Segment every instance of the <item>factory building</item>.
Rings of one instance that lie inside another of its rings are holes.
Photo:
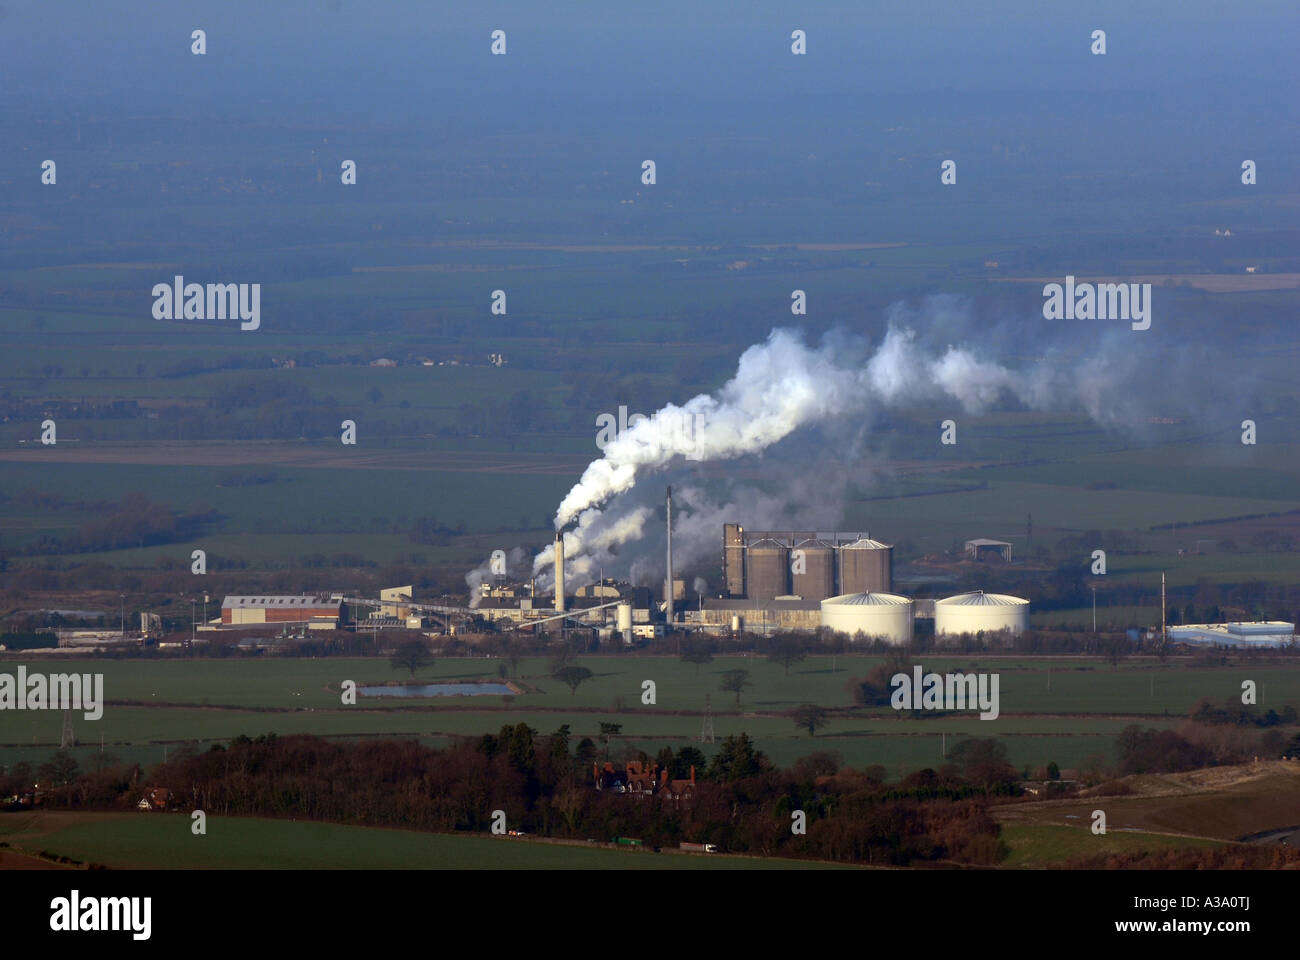
[[[891,645],[905,645],[911,641],[913,629],[913,603],[911,599],[897,594],[860,592],[825,599],[820,602],[820,618],[822,627],[854,637],[860,633],[869,639],[880,638]]]
[[[723,591],[720,597],[704,600],[700,611],[687,611],[687,623],[698,623],[705,628],[766,633],[778,630],[814,630],[823,624],[824,601],[848,594],[888,594],[892,586],[893,546],[874,540],[864,533],[841,534],[812,531],[749,531],[739,524],[730,523],[723,526],[722,575]],[[883,632],[901,636],[901,629],[892,628]]]
[[[745,573],[745,542],[742,528],[737,524],[724,524],[723,549],[723,575],[725,597],[746,597]]]
[[[1256,622],[1232,622],[1217,624],[1203,624],[1172,626],[1168,627],[1169,640],[1196,645],[1225,646],[1244,648],[1277,648],[1296,642],[1295,623],[1277,621],[1260,621]]]
[[[346,609],[341,599],[318,595],[263,595],[259,596],[228,596],[223,599],[221,610],[221,621],[223,625],[246,625],[275,623],[286,624],[305,624],[314,622],[317,626],[324,621],[331,621],[335,626],[346,620]]]
[[[660,617],[659,603],[650,587],[635,587],[607,579],[603,582],[578,587],[566,602],[567,624],[603,627],[619,622],[619,630],[625,632],[648,625]],[[560,629],[554,599],[551,595],[529,595],[526,588],[494,587],[489,589],[485,584],[475,611],[477,615],[503,629],[549,619],[552,629]],[[596,608],[620,599],[626,602],[616,607]]]
[[[862,534],[849,534],[788,531],[748,531],[739,524],[725,524],[723,530],[723,569],[724,599],[745,599],[756,605],[764,605],[780,597],[792,597],[814,603],[836,596],[859,593],[887,593],[892,589],[893,547]]]
[[[501,621],[513,621],[517,622],[527,619],[537,619],[554,614],[553,603],[550,598],[535,598],[512,591],[483,596],[474,608],[478,616],[490,622]]]
[[[397,587],[381,588],[380,593],[381,605],[379,609],[379,616],[388,619],[399,619],[404,621],[412,615],[412,608],[409,603],[413,600],[413,585],[406,585]]]
[[[788,630],[813,631],[821,625],[820,603],[793,597],[780,597],[759,604],[744,598],[732,599],[705,599],[700,610],[685,610],[684,615],[686,624],[699,624],[711,632],[727,632],[738,633],[742,631],[765,634],[773,631]]]
[[[946,634],[955,635],[1006,630],[1021,634],[1028,626],[1029,602],[1024,599],[1007,595],[979,591],[952,596],[939,600],[934,603],[935,636]]]
[[[616,599],[621,595],[616,581],[607,577],[603,582],[584,585],[574,590],[574,596],[578,598],[597,598],[602,601]]]

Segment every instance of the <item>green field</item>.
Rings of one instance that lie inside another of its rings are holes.
[[[1146,528],[1151,525],[1288,510],[1300,507],[1300,499],[1281,500],[1187,493],[1133,490],[1088,490],[1070,486],[1018,481],[991,481],[987,489],[955,493],[939,497],[919,497],[889,501],[888,510],[900,529],[915,530],[917,540],[929,538],[946,547],[951,540],[977,537],[982,529],[987,537],[1023,537],[1027,512],[1034,515],[1036,527],[1043,524],[1064,531]]]
[[[409,699],[360,697],[355,707],[340,703],[340,683],[352,679],[360,685],[408,678],[380,658],[86,659],[0,660],[9,673],[22,661],[31,671],[104,673],[106,708],[98,722],[73,716],[79,761],[92,766],[101,747],[121,759],[153,764],[186,740],[205,744],[244,735],[304,733],[335,737],[410,737],[438,746],[457,736],[475,737],[521,721],[546,734],[567,723],[574,737],[599,740],[602,721],[623,725],[614,745],[653,753],[666,744],[677,747],[698,741],[708,698],[717,739],[744,731],[780,766],[816,750],[836,750],[853,767],[881,764],[894,776],[937,763],[964,737],[1002,737],[1014,765],[1078,767],[1095,754],[1111,760],[1115,737],[1131,722],[1166,728],[1178,724],[1203,696],[1220,703],[1240,692],[1241,679],[1255,679],[1264,708],[1300,703],[1300,664],[1293,661],[1201,667],[1184,660],[1107,662],[1085,658],[920,658],[926,670],[996,673],[999,677],[1000,717],[987,721],[970,712],[913,718],[886,708],[854,708],[846,685],[853,676],[864,676],[880,661],[868,656],[838,657],[813,657],[785,671],[761,658],[725,656],[699,669],[670,657],[618,655],[579,658],[595,675],[574,693],[546,675],[546,659],[522,659],[517,679],[527,691],[507,703],[499,696]],[[61,740],[62,716],[55,711],[7,712],[0,728],[0,762],[43,761]],[[417,674],[417,681],[497,680],[501,659],[445,658]],[[795,727],[788,713],[803,702],[832,708],[831,723],[814,737]],[[736,706],[733,695],[717,690],[722,672],[737,668],[750,670],[753,683]],[[642,683],[655,681],[656,703],[641,703]],[[707,755],[717,746],[697,744]]]
[[[571,483],[565,477],[530,474],[531,493],[516,494],[517,474],[458,471],[362,469],[355,470],[275,468],[277,481],[249,487],[223,487],[217,482],[225,471],[215,468],[74,463],[48,466],[28,463],[1,463],[0,474],[11,497],[30,488],[79,500],[93,487],[96,499],[117,499],[134,490],[147,490],[152,498],[186,508],[203,502],[225,516],[220,536],[238,535],[253,543],[273,537],[334,533],[333,541],[320,541],[314,548],[328,554],[344,551],[374,560],[377,545],[391,543],[409,553],[423,549],[403,532],[387,532],[391,526],[431,516],[448,526],[481,533],[526,520],[530,526],[543,527]],[[80,554],[77,559],[105,559],[129,566],[151,566],[158,556],[188,556],[188,544],[171,544],[139,550],[121,550],[106,554]],[[30,512],[19,503],[0,505],[0,518],[23,524],[16,533],[58,529],[31,517]],[[94,516],[62,513],[57,519],[66,527]],[[440,490],[438,503],[427,503],[427,490]],[[510,516],[501,516],[499,502],[511,503]],[[373,490],[384,490],[383,498],[374,498]],[[280,551],[278,559],[297,559]],[[263,555],[255,548],[249,560]],[[96,477],[88,489],[87,476]]]
[[[445,834],[286,820],[208,817],[206,835],[193,835],[188,814],[132,813],[21,813],[0,815],[0,837],[17,849],[34,855],[42,851],[117,868],[224,869],[574,869],[613,870],[858,869],[849,865],[768,858],[716,855],[656,854],[649,850],[620,850],[602,846],[548,842],[521,838]]]
[[[43,535],[65,537],[96,517],[95,510],[34,510],[15,497],[31,489],[80,501],[93,488],[97,499],[117,499],[138,489],[178,510],[202,504],[219,512],[219,521],[194,540],[211,553],[260,567],[295,567],[304,555],[346,553],[379,564],[400,562],[412,553],[423,553],[427,561],[468,567],[481,560],[477,538],[497,532],[501,549],[539,541],[557,505],[596,450],[591,437],[568,432],[504,438],[427,437],[381,443],[369,438],[356,455],[362,461],[377,448],[430,456],[429,466],[416,469],[350,468],[345,460],[306,468],[292,459],[306,454],[333,458],[334,445],[299,441],[248,446],[252,459],[230,469],[275,471],[275,481],[246,487],[220,486],[222,467],[38,461],[0,463],[0,513],[9,546],[21,546]],[[1190,587],[1203,577],[1228,585],[1252,580],[1292,585],[1300,576],[1300,551],[1264,551],[1249,542],[1252,531],[1189,525],[1227,518],[1286,513],[1300,508],[1291,445],[1282,444],[1282,466],[1262,467],[1240,454],[1240,443],[1182,448],[1220,466],[1185,471],[1136,460],[1145,451],[1080,452],[1075,443],[1053,432],[1059,425],[1040,419],[1015,431],[1029,436],[1023,441],[1007,434],[997,415],[986,425],[971,423],[957,458],[998,461],[1045,457],[1062,462],[930,474],[865,487],[840,517],[827,517],[827,525],[870,530],[890,542],[906,542],[917,554],[945,550],[954,542],[984,535],[1013,541],[1017,559],[1027,556],[1026,515],[1034,516],[1034,545],[1051,547],[1063,536],[1090,531],[1127,531],[1142,543],[1141,553],[1109,552],[1107,576],[1113,581],[1136,580],[1154,587],[1164,571],[1171,589]],[[186,556],[195,544],[177,543],[76,555],[74,559],[147,570],[161,559]],[[422,516],[465,532],[435,553],[411,541],[405,531]],[[531,454],[505,469],[491,463],[439,470],[436,451],[492,456],[513,451]],[[913,428],[883,432],[878,439],[906,456],[923,435]],[[1206,536],[1235,538],[1234,549],[1194,553],[1195,541]],[[1093,446],[1114,447],[1115,439],[1077,422]],[[42,563],[56,558],[13,556],[11,564]],[[557,468],[543,453],[571,457]],[[411,402],[416,406],[443,392],[440,388]],[[393,402],[413,391],[389,388]],[[705,581],[716,580],[717,571],[701,567]],[[162,430],[153,442],[178,442]],[[934,458],[924,445],[914,453]],[[1109,482],[1114,488],[1088,489]]]
[[[1110,831],[1103,835],[1094,835],[1086,825],[1079,826],[1004,824],[1001,836],[1011,851],[1002,865],[1007,867],[1032,868],[1053,865],[1072,858],[1150,850],[1202,848],[1222,845],[1219,841],[1200,838],[1134,831],[1130,832]]]

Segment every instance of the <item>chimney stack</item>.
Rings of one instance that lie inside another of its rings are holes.
[[[565,608],[564,551],[563,538],[562,532],[557,532],[554,547],[555,579],[555,609],[557,613],[565,613]]]
[[[667,489],[667,510],[666,514],[667,524],[667,568],[665,596],[666,600],[666,613],[667,629],[671,630],[675,619],[674,610],[674,590],[672,544],[672,502],[671,485]]]

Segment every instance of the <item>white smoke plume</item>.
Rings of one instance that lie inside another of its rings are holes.
[[[839,506],[850,469],[807,470],[784,479],[776,496],[728,480],[721,496],[696,483],[700,465],[759,455],[808,428],[833,429],[848,423],[867,431],[874,411],[946,400],[962,412],[980,413],[1008,396],[1033,409],[1085,409],[1098,423],[1118,422],[1127,414],[1121,386],[1134,369],[1132,341],[1102,336],[1096,354],[1081,358],[1060,347],[1021,360],[1016,370],[992,356],[1000,339],[1023,352],[1025,339],[1012,330],[970,332],[975,326],[969,309],[955,297],[926,298],[918,311],[898,303],[887,312],[888,329],[878,345],[844,330],[829,331],[816,346],[807,344],[801,331],[780,328],[741,354],[735,375],[714,394],[699,394],[679,406],[672,403],[620,433],[587,468],[556,510],[555,528],[564,532],[567,575],[573,584],[594,580],[601,570],[629,575],[634,582],[655,583],[664,573],[663,483],[637,485],[651,474],[674,485],[674,551],[683,567],[720,550],[721,524],[742,520],[751,528],[825,530],[826,509]],[[548,546],[533,559],[533,573],[548,587],[553,581],[553,548]],[[771,487],[773,464],[765,459],[763,472]],[[695,425],[691,432],[678,428],[685,416]],[[861,474],[861,461],[855,459],[852,469]]]
[[[559,507],[555,522],[557,530],[568,524],[583,511],[633,487],[639,474],[664,466],[678,456],[704,461],[724,460],[761,451],[804,424],[844,413],[854,392],[855,371],[837,368],[832,347],[807,348],[796,331],[775,329],[766,343],[749,349],[741,356],[736,374],[715,396],[700,394],[679,407],[671,404],[626,430],[605,447],[603,457],[591,463]],[[684,418],[696,424],[693,437],[678,427]]]
[[[560,505],[554,522],[558,529],[634,486],[638,477],[685,456],[708,463],[761,452],[802,427],[854,412],[865,412],[874,401],[894,405],[947,394],[969,413],[984,410],[1005,390],[1016,390],[1018,379],[999,364],[981,360],[965,348],[949,347],[937,356],[926,356],[911,330],[891,327],[878,351],[862,366],[844,366],[841,338],[829,338],[816,348],[806,345],[798,331],[777,328],[764,343],[749,348],[741,357],[736,375],[714,395],[700,394],[679,407],[670,404],[622,433],[605,447],[604,456],[591,463]],[[695,415],[695,437],[685,437],[674,427],[683,414]]]
[[[838,504],[843,494],[842,485],[804,471],[781,479],[778,493],[765,492],[745,484],[728,484],[722,497],[702,484],[673,476],[674,512],[674,558],[678,571],[706,558],[719,557],[721,525],[741,517],[753,528],[788,526],[813,529],[824,519],[827,498]],[[639,585],[662,583],[666,564],[666,541],[661,486],[645,484],[616,498],[604,509],[584,510],[575,527],[565,532],[566,582],[576,586],[597,580],[601,575],[620,575]],[[549,545],[534,559],[533,570],[540,588],[552,589],[554,581],[554,545]],[[783,464],[767,471],[768,479],[784,468]]]
[[[620,544],[641,540],[645,525],[655,512],[650,506],[635,506],[620,512],[611,512],[607,515],[598,510],[588,510],[580,518],[575,528],[563,534],[566,563],[566,581],[576,586],[598,579],[604,562],[609,560],[611,573],[626,567],[612,550]],[[552,588],[554,584],[554,545],[550,544],[539,553],[533,563],[533,571],[540,587]]]
[[[465,580],[469,588],[471,608],[477,608],[482,598],[481,584],[489,581],[493,574],[491,557],[466,574]],[[516,546],[507,553],[505,576],[518,579],[525,568],[525,554],[522,548]]]

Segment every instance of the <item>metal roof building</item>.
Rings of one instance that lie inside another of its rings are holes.
[[[221,611],[221,622],[226,625],[270,623],[306,623],[316,618],[328,617],[337,621],[346,617],[343,601],[320,595],[260,595],[256,596],[228,596],[223,599]]]
[[[1012,544],[1010,542],[981,538],[965,541],[965,553],[971,558],[978,561],[985,558],[991,553],[1000,557],[1007,562],[1011,561]]]
[[[1231,622],[1219,624],[1204,624],[1173,626],[1168,627],[1170,640],[1197,645],[1217,645],[1246,648],[1268,648],[1281,647],[1296,641],[1294,623],[1279,621],[1260,621],[1256,622]]]

